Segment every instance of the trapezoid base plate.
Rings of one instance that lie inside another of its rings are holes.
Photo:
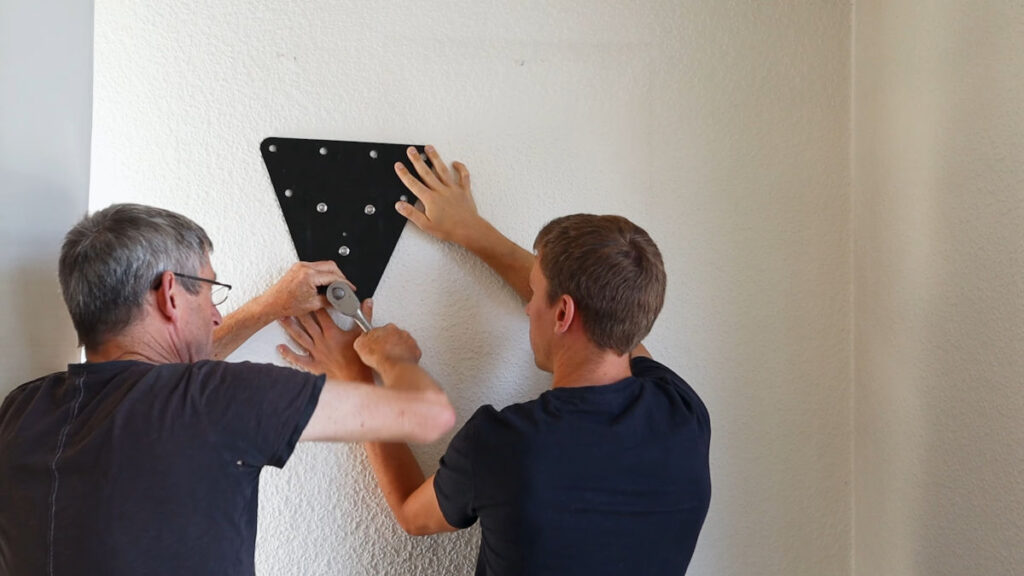
[[[417,199],[399,179],[394,170],[395,162],[404,162],[413,172],[406,155],[407,144],[395,144],[268,137],[261,144],[261,153],[300,261],[333,260],[357,289],[360,299],[372,298],[406,224],[406,219],[393,208],[400,199],[414,204]]]

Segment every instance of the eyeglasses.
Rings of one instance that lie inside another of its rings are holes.
[[[211,300],[214,306],[222,304],[227,298],[232,287],[231,285],[204,278],[184,274],[176,272],[171,272],[179,277],[196,281],[205,282],[212,285],[211,292]]]

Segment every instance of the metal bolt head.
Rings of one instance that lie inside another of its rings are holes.
[[[408,202],[408,196],[404,194],[400,196],[400,201],[404,202]]]
[[[276,145],[272,144],[268,146],[269,153],[270,152],[276,152],[277,150],[277,149]]]
[[[319,153],[322,155],[327,155],[328,151],[326,147],[322,147],[319,149]]]
[[[349,247],[343,245],[338,249],[338,253],[342,256],[346,256],[350,254],[350,250]],[[342,296],[343,298],[343,293]]]
[[[293,195],[293,190],[291,189],[286,189],[284,192],[285,197],[291,198]]]
[[[378,157],[378,153],[377,150],[370,150],[369,154],[370,158],[375,159]]]
[[[317,212],[321,213],[325,213],[326,212],[328,208],[326,204],[322,202],[321,202],[317,204],[316,208]]]
[[[368,215],[372,215],[374,214],[376,209],[375,208],[372,204],[367,204],[364,209],[364,213]]]

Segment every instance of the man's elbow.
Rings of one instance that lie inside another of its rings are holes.
[[[449,525],[440,515],[439,509],[436,515],[420,508],[418,512],[414,506],[409,506],[409,501],[395,513],[395,518],[401,529],[410,536],[424,536],[454,531],[456,529]]]
[[[418,522],[405,518],[399,518],[398,521],[399,525],[408,535],[417,537],[431,535],[437,533],[437,531],[433,530],[424,522]]]
[[[422,421],[411,432],[411,442],[425,444],[435,442],[454,427],[456,418],[455,411],[444,392],[438,391],[432,391],[426,402],[427,406],[423,415]]]

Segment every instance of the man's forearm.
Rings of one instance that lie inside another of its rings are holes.
[[[529,278],[535,256],[505,236],[487,221],[481,218],[467,231],[466,236],[457,242],[478,257],[504,279],[512,287],[523,302],[529,301],[531,297],[531,290],[529,286]]]
[[[417,364],[410,362],[389,362],[376,368],[381,378],[382,384],[388,388],[410,390],[435,390],[443,393],[443,391],[431,375]]]
[[[412,493],[423,484],[425,478],[423,472],[406,443],[391,443],[369,442],[364,445],[369,462],[385,499],[394,516],[404,530],[411,531],[404,513],[404,505]]]
[[[401,528],[411,535],[423,535],[454,530],[446,522],[440,510],[432,484],[426,483],[423,472],[407,445],[403,443],[366,442],[364,446],[373,472],[388,505]],[[417,364],[409,361],[396,362],[383,362],[376,367],[384,387],[420,394],[444,394],[430,375]],[[454,412],[445,398],[445,412],[440,433],[449,430],[454,423]]]
[[[260,297],[251,300],[224,318],[220,326],[214,329],[213,358],[220,361],[225,358],[258,331],[275,319],[267,311]]]
[[[264,292],[224,318],[223,323],[214,330],[213,358],[222,359],[231,353],[255,333],[274,320],[285,317],[294,317],[313,312],[326,305],[326,299],[318,293],[318,287],[344,280],[344,276],[333,261],[326,260],[315,262],[297,262],[276,282]]]

